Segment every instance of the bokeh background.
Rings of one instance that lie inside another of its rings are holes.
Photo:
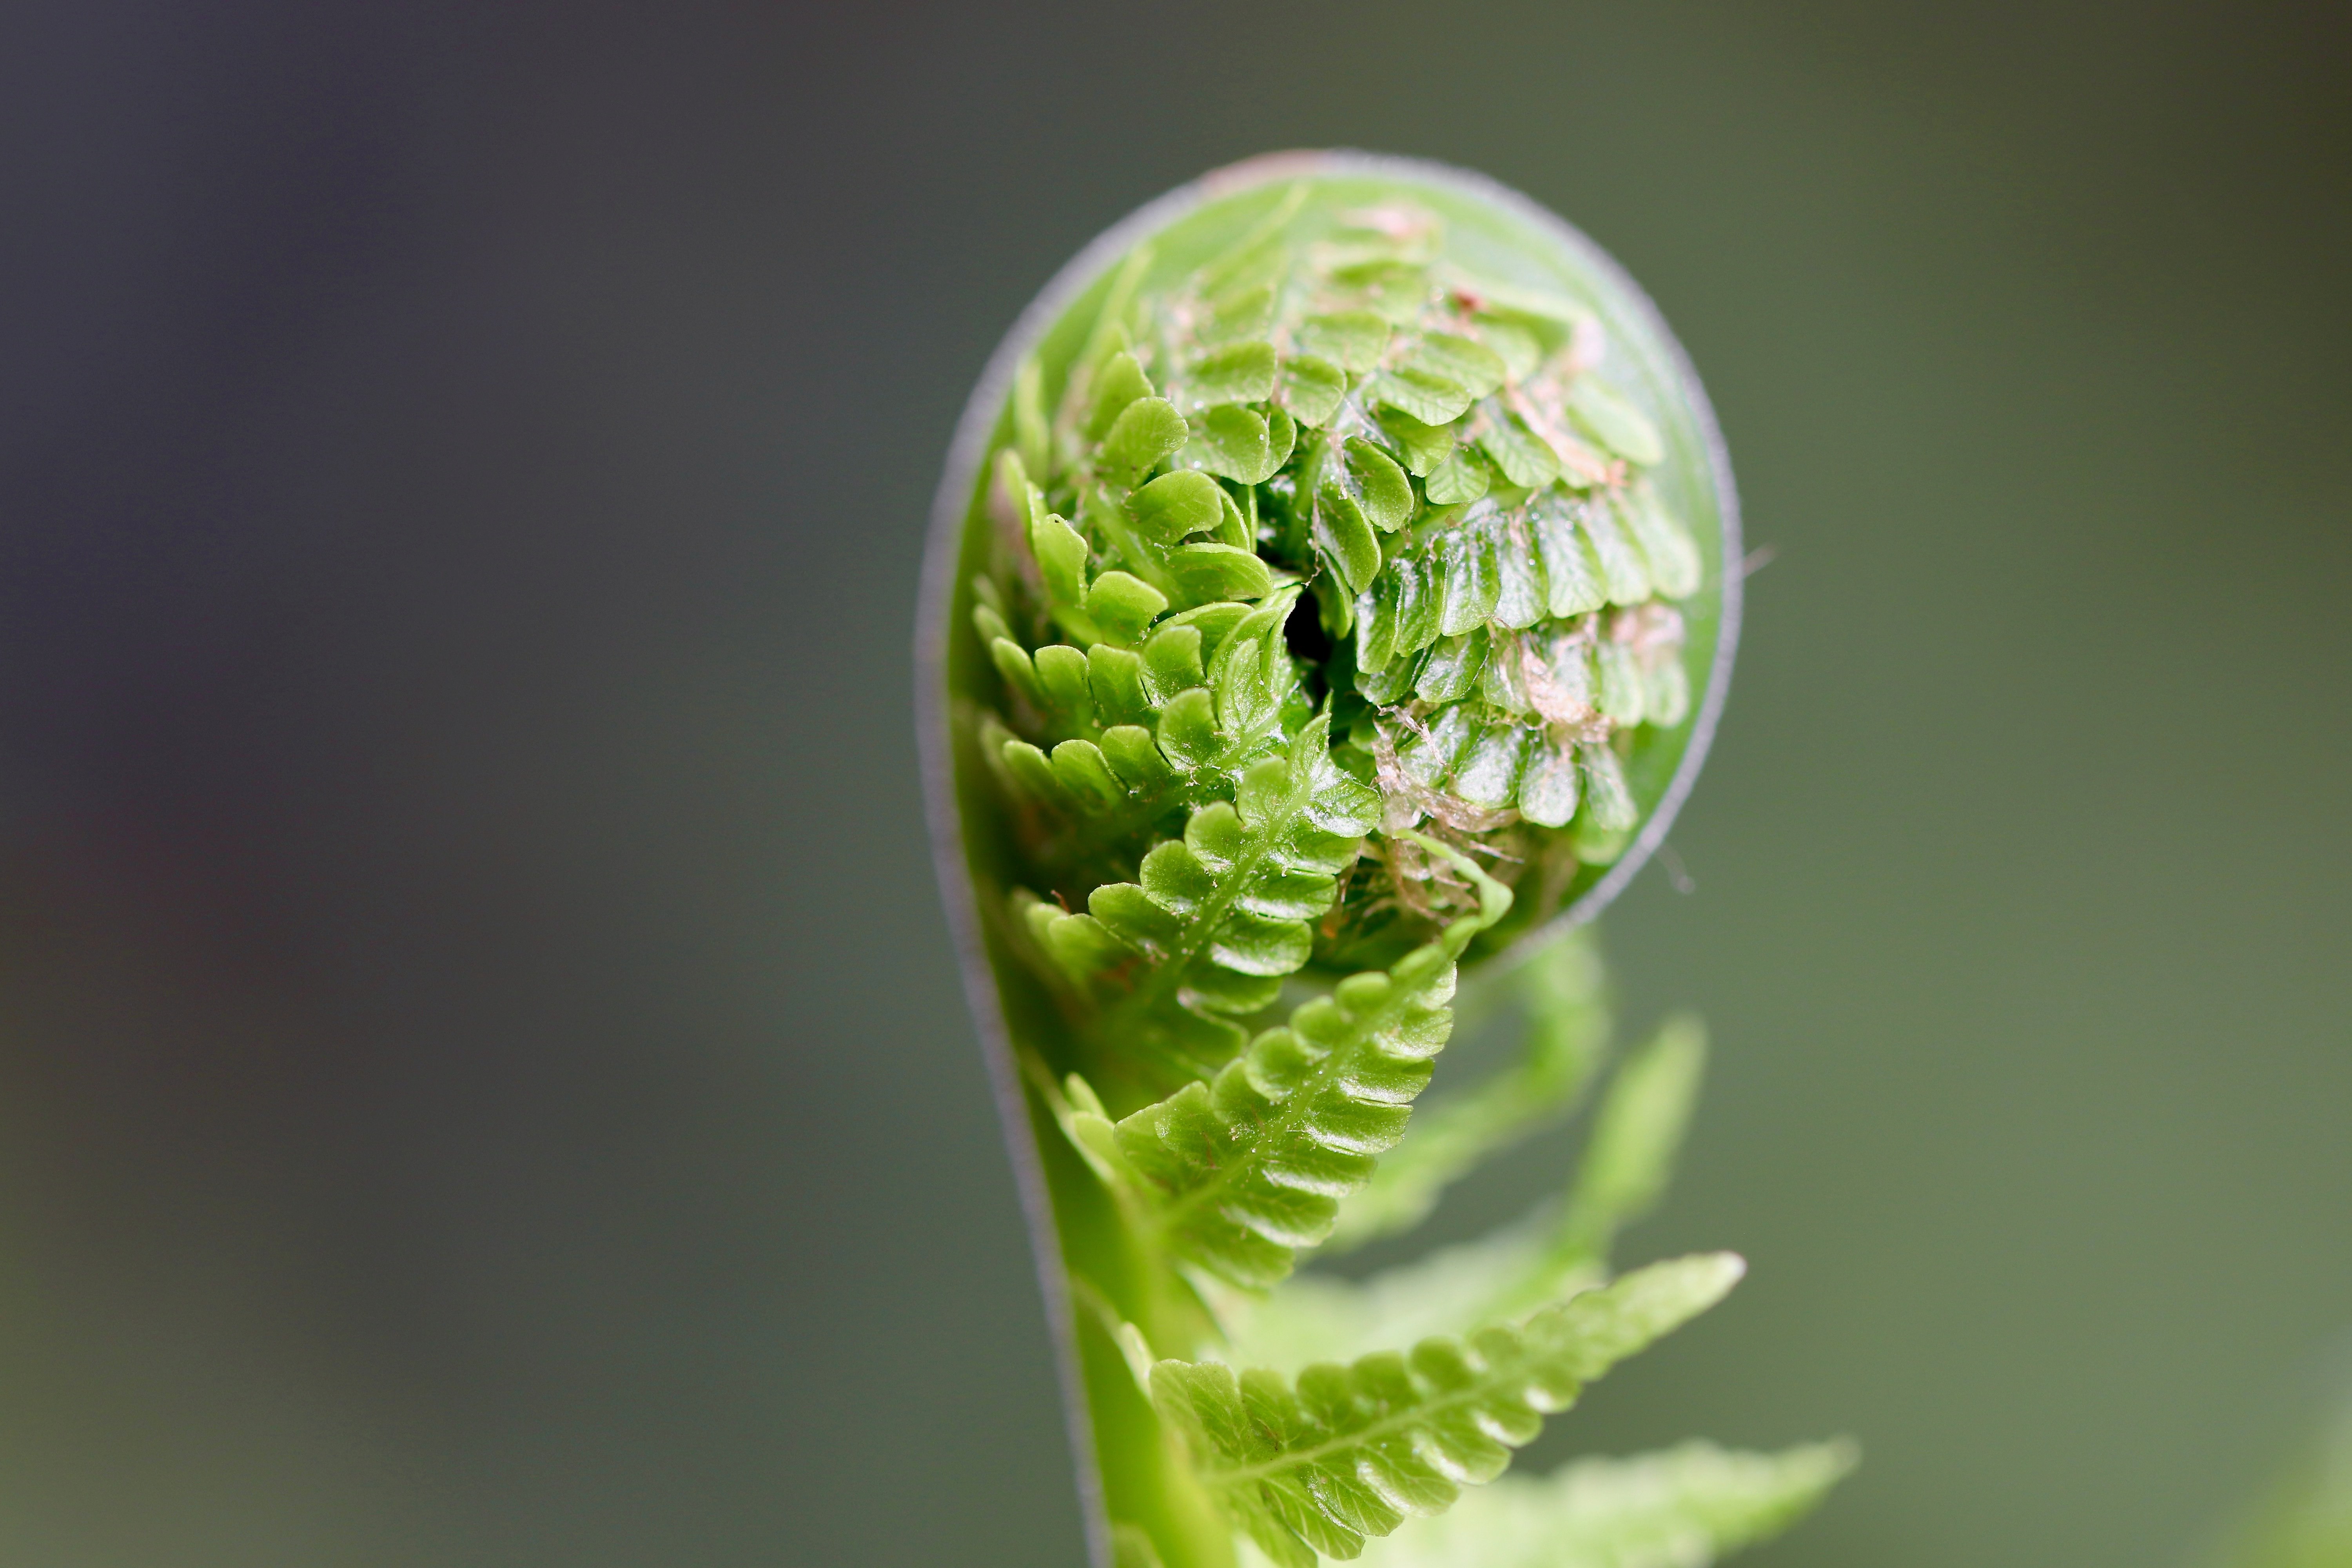
[[[1031,1269],[919,837],[908,653],[923,513],[955,412],[997,335],[1060,261],[1129,208],[1209,166],[1272,147],[1353,144],[1476,165],[1568,214],[1645,280],[1702,368],[1733,443],[1761,571],[1727,728],[1674,843],[1689,892],[1653,868],[1606,922],[1633,1019],[1695,1002],[1715,1024],[1717,1064],[1683,1183],[1632,1253],[1734,1244],[1756,1265],[1733,1303],[1602,1386],[1547,1454],[1708,1434],[1746,1444],[1857,1433],[1866,1468],[1766,1564],[2187,1564],[2287,1449],[2352,1308],[2352,24],[2339,5],[2223,3],[977,6],[72,2],[11,6],[0,57],[0,1562],[29,1568],[1077,1563],[1080,1539]],[[1551,1139],[1460,1194],[1450,1234],[1517,1209],[1569,1157]]]

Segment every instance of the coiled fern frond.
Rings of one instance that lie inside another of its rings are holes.
[[[1355,1284],[1296,1268],[1308,1256],[1412,1226],[1482,1157],[1573,1111],[1605,1060],[1607,1024],[1591,944],[1566,928],[1604,901],[1664,833],[1721,702],[1738,600],[1729,478],[1696,384],[1640,293],[1565,225],[1470,177],[1385,160],[1276,159],[1220,176],[1116,230],[1040,300],[974,401],[944,493],[925,613],[927,727],[936,830],[1065,1342],[1103,1562],[1183,1568],[1355,1558],[1377,1540],[1391,1563],[1701,1562],[1802,1510],[1848,1462],[1836,1448],[1759,1459],[1696,1447],[1513,1489],[1415,1533],[1496,1475],[1585,1383],[1721,1297],[1741,1265],[1712,1254],[1610,1277],[1611,1241],[1657,1196],[1694,1095],[1704,1044],[1682,1021],[1615,1072],[1566,1205],[1496,1238]],[[1454,1030],[1457,986],[1465,1003],[1519,1017],[1527,1045],[1518,1063],[1414,1110]],[[1664,1556],[1610,1543],[1672,1541]]]

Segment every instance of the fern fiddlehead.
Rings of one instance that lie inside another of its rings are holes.
[[[1496,1489],[1450,1515],[1590,1379],[1716,1300],[1739,1275],[1736,1258],[1702,1255],[1611,1278],[1611,1239],[1656,1195],[1688,1110],[1703,1050],[1693,1025],[1675,1024],[1614,1074],[1566,1205],[1500,1237],[1352,1285],[1297,1268],[1313,1251],[1411,1226],[1485,1153],[1572,1110],[1606,1054],[1592,952],[1569,927],[1612,894],[1662,835],[1696,766],[1723,694],[1737,614],[1736,523],[1727,472],[1697,384],[1639,291],[1559,220],[1470,176],[1390,160],[1322,154],[1245,164],[1150,208],[1079,258],[1020,325],[971,406],[941,498],[924,605],[925,736],[936,836],[1064,1343],[1101,1563],[1184,1568],[1355,1558],[1373,1541],[1392,1563],[1623,1562],[1613,1543],[1664,1531],[1694,1563],[1801,1511],[1849,1462],[1832,1447],[1766,1458],[1695,1448]],[[1526,1016],[1525,1060],[1416,1114],[1465,977]]]

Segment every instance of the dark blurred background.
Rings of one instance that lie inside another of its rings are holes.
[[[1674,845],[1695,891],[1649,871],[1607,923],[1634,1018],[1692,1001],[1716,1026],[1717,1069],[1679,1193],[1631,1252],[1737,1245],[1756,1267],[1732,1304],[1609,1383],[1546,1449],[1859,1434],[1866,1468],[1770,1564],[2185,1564],[2294,1439],[2307,1388],[2352,1321],[2352,23],[2337,5],[1717,5],[948,7],[74,4],[9,7],[0,96],[0,1563],[23,1566],[1077,1563],[1080,1542],[1034,1280],[920,838],[907,652],[925,508],[954,416],[992,342],[1046,276],[1101,226],[1202,168],[1272,147],[1348,143],[1476,165],[1581,224],[1651,288],[1706,375],[1735,448],[1761,572],[1728,723]],[[1449,1234],[1517,1208],[1568,1156],[1552,1139],[1459,1195]]]

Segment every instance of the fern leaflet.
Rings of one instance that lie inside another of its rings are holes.
[[[1454,856],[1458,869],[1478,884],[1482,906],[1386,972],[1356,973],[1294,1011],[1287,1024],[1262,1033],[1208,1084],[1196,1082],[1118,1122],[1111,1142],[1120,1165],[1147,1197],[1142,1222],[1171,1253],[1236,1286],[1270,1286],[1289,1272],[1298,1248],[1318,1243],[1334,1224],[1339,1200],[1369,1180],[1377,1155],[1394,1146],[1450,1029],[1455,960],[1472,939],[1507,912],[1511,894],[1464,858]]]
[[[1225,1302],[1228,1331],[1237,1356],[1279,1366],[1401,1346],[1462,1322],[1508,1322],[1606,1279],[1613,1238],[1654,1204],[1665,1186],[1704,1065],[1704,1041],[1695,1019],[1673,1018],[1620,1067],[1596,1112],[1577,1175],[1562,1203],[1544,1206],[1517,1225],[1473,1241],[1440,1249],[1358,1283],[1315,1272],[1293,1277],[1262,1300]]]
[[[1413,1138],[1384,1160],[1370,1184],[1344,1205],[1327,1248],[1335,1251],[1413,1226],[1428,1215],[1447,1186],[1496,1152],[1572,1110],[1605,1058],[1608,1018],[1600,993],[1599,962],[1588,935],[1571,931],[1552,941],[1501,981],[1513,992],[1527,1013],[1527,1041],[1520,1061],[1470,1089],[1436,1099],[1418,1112]]]
[[[1444,1518],[1412,1522],[1384,1541],[1368,1542],[1362,1560],[1368,1568],[1703,1568],[1730,1552],[1777,1533],[1814,1508],[1856,1460],[1850,1444],[1816,1443],[1769,1455],[1730,1451],[1696,1441],[1662,1452],[1632,1458],[1581,1459],[1538,1481],[1508,1478],[1470,1495]]]
[[[1463,1340],[1427,1338],[1406,1353],[1380,1352],[1347,1365],[1314,1365],[1292,1383],[1271,1372],[1235,1373],[1224,1364],[1162,1361],[1151,1372],[1152,1398],[1188,1440],[1199,1479],[1258,1546],[1284,1568],[1312,1568],[1318,1554],[1345,1559],[1360,1555],[1366,1537],[1389,1535],[1410,1514],[1437,1514],[1454,1503],[1462,1487],[1490,1482],[1541,1428],[1543,1415],[1569,1408],[1587,1382],[1722,1299],[1744,1269],[1736,1256],[1714,1253],[1657,1264],[1540,1312],[1519,1328],[1491,1326]]]

